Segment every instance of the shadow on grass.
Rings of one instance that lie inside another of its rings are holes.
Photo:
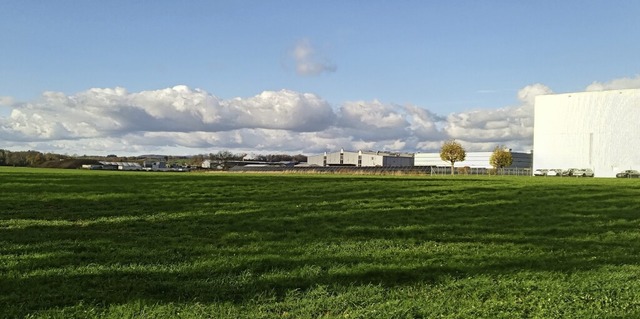
[[[2,273],[0,307],[6,316],[20,316],[40,310],[76,305],[81,302],[103,306],[141,300],[151,302],[225,302],[242,303],[264,294],[281,297],[293,289],[308,289],[318,285],[343,286],[374,284],[389,287],[419,283],[434,284],[447,279],[483,275],[501,275],[522,272],[574,272],[608,266],[640,264],[640,215],[639,189],[620,183],[574,180],[554,183],[514,179],[483,179],[277,176],[73,174],[57,176],[20,176],[2,179],[0,203],[0,252]],[[55,181],[54,185],[40,187],[41,183]]]

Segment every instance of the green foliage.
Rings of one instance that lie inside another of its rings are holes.
[[[44,154],[40,152],[31,150],[27,151],[12,151],[0,149],[0,166],[4,166],[37,167],[48,161],[55,161],[64,159],[68,158],[67,156],[58,154],[48,153]]]
[[[640,317],[640,189],[634,179],[550,179],[526,177],[410,177],[161,173],[5,168],[0,168],[0,315],[4,318],[355,318],[615,318]]]
[[[503,168],[511,165],[513,161],[512,155],[509,149],[504,146],[497,146],[494,150],[490,158],[490,165],[499,170]]]
[[[45,161],[42,153],[34,151],[25,151],[13,152],[5,150],[2,155],[2,165],[21,166],[35,166]]]
[[[462,145],[454,140],[450,140],[443,143],[441,148],[440,155],[442,160],[451,164],[451,175],[454,175],[454,166],[456,162],[460,162],[465,160],[466,156],[466,152]]]

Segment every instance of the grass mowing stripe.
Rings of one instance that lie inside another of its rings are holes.
[[[67,318],[190,318],[213,317],[243,318],[304,317],[367,318],[464,317],[548,317],[587,318],[640,316],[640,185],[636,180],[511,177],[360,176],[142,173],[0,168],[0,292],[0,317]]]

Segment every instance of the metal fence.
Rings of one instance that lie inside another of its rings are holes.
[[[403,174],[420,175],[427,175],[431,173],[431,167],[427,166],[413,166],[395,167],[391,166],[367,167],[345,166],[329,166],[323,167],[319,166],[311,167],[294,167],[272,166],[236,166],[229,169],[230,172],[274,172],[297,173],[337,174],[360,174],[383,175],[399,175]]]
[[[391,166],[381,167],[330,166],[323,167],[319,166],[305,167],[269,166],[236,166],[229,169],[232,172],[274,172],[297,173],[337,174],[361,174],[384,175],[451,175],[451,167],[422,166],[409,166],[395,167]],[[464,168],[454,168],[454,175],[501,175],[524,176],[532,176],[532,172],[531,168],[508,168],[498,169],[476,168],[464,167]]]
[[[458,167],[454,169],[454,175],[498,175],[521,176],[532,176],[532,168],[506,168],[496,169],[490,168]],[[451,167],[432,167],[431,171],[431,175],[451,175]]]

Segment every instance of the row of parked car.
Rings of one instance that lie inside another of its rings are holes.
[[[561,177],[559,176],[566,177],[594,177],[594,173],[592,169],[587,169],[571,168],[566,170],[560,169],[539,169],[534,172],[534,176],[556,176]]]
[[[534,172],[534,176],[554,176],[577,177],[594,177],[594,172],[590,169],[585,169],[571,168],[566,170],[560,169],[539,169]],[[636,170],[626,170],[616,174],[616,178],[640,178],[640,172]]]

